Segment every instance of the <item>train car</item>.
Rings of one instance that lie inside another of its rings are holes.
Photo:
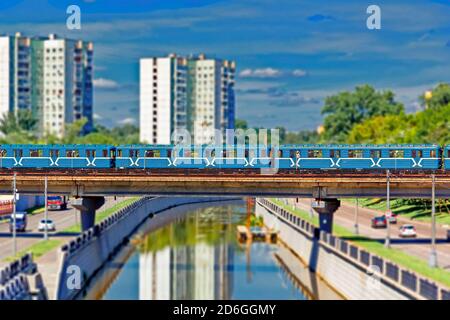
[[[436,170],[441,167],[440,148],[438,145],[289,145],[282,148],[289,150],[290,157],[296,162],[296,168],[307,170],[317,169],[320,170],[423,170]]]
[[[24,169],[31,168],[42,169],[57,168],[90,169],[105,169],[113,167],[115,147],[106,145],[0,145],[0,168],[13,169]]]
[[[449,171],[450,169],[450,145],[445,145],[442,150],[443,168],[444,170]]]
[[[122,145],[117,147],[116,148],[115,167],[121,169],[154,169],[169,168],[172,164],[172,145]]]

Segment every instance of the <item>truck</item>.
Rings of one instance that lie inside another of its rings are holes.
[[[48,210],[66,210],[67,208],[67,197],[65,196],[52,195],[47,197],[47,204]]]
[[[10,220],[10,232],[14,232],[14,228],[16,232],[25,232],[27,227],[27,213],[25,212],[16,212],[15,215],[11,213]],[[15,226],[14,224],[15,221]]]

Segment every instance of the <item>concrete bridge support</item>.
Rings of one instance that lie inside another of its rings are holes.
[[[95,218],[96,210],[100,208],[105,202],[105,197],[82,197],[72,201],[71,204],[74,208],[80,211],[81,223],[82,231],[87,230],[95,225]]]
[[[320,230],[324,231],[328,233],[332,233],[333,222],[333,218],[334,212],[338,209],[340,205],[340,201],[337,199],[317,199],[313,202],[312,207],[319,215],[319,222]]]

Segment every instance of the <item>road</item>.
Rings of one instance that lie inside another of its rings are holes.
[[[398,216],[398,224],[391,224],[391,242],[392,248],[399,249],[411,255],[415,256],[428,262],[431,249],[431,224],[426,222],[412,220],[404,217]],[[377,239],[383,243],[387,233],[387,229],[375,229],[371,228],[371,219],[382,214],[378,211],[360,207],[358,212],[359,234],[373,239]],[[447,229],[437,224],[437,248],[438,262],[439,266],[450,271],[450,243],[446,241],[446,235]],[[354,230],[355,212],[355,207],[353,204],[341,201],[341,206],[334,215],[334,223],[344,227],[349,230]],[[399,237],[399,227],[403,224],[413,224],[416,228],[417,234],[417,238],[413,239],[404,239]],[[310,208],[310,200],[304,199],[300,199],[296,206],[304,211],[309,212]]]
[[[80,218],[75,209],[70,207],[66,210],[62,211],[48,211],[48,217],[55,222],[56,228],[56,232],[49,232],[49,239],[67,239],[73,235],[62,234],[58,234],[58,232],[79,223]],[[23,233],[18,232],[16,241],[17,245],[17,251],[19,252],[42,240],[44,236],[44,233],[37,230],[39,221],[44,218],[44,213],[41,213],[28,217],[28,222],[27,231]],[[13,242],[12,235],[9,230],[9,223],[4,222],[0,224],[0,266],[2,261],[13,254]],[[113,196],[105,198],[105,203],[99,210],[104,210],[123,200],[122,198],[118,198],[115,201]]]

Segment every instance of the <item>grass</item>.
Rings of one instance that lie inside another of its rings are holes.
[[[32,215],[33,215],[45,212],[45,206],[37,206],[26,210],[27,214]]]
[[[403,267],[416,272],[435,281],[450,287],[450,272],[447,271],[441,268],[433,268],[429,267],[427,262],[419,258],[410,255],[400,250],[391,248],[391,249],[385,247],[384,244],[376,240],[357,235],[345,228],[335,224],[333,228],[333,234],[339,237],[349,241],[358,246],[374,254],[389,260]],[[316,214],[312,220],[308,212],[298,209],[294,209],[277,199],[271,199],[272,202],[290,212],[297,215],[303,219],[318,226],[318,219]]]
[[[40,241],[32,245],[26,249],[21,251],[15,256],[11,256],[7,258],[4,259],[5,262],[11,262],[19,258],[28,253],[32,254],[34,259],[38,258],[45,254],[46,253],[62,245],[62,240],[50,239],[48,240]]]
[[[406,217],[412,220],[427,222],[431,222],[431,207],[429,207],[417,204],[406,204],[400,199],[392,199],[391,202],[391,210],[395,213],[399,214],[403,217]],[[359,205],[368,208],[383,212],[386,211],[386,199],[376,199],[359,199]],[[436,205],[436,222],[440,224],[450,224],[450,214],[447,210],[446,205],[439,206],[439,202],[437,200]],[[346,202],[356,203],[356,199],[345,199]]]
[[[106,218],[112,215],[118,211],[131,204],[139,200],[139,197],[134,197],[120,202],[109,208],[98,212],[96,215],[95,223],[99,223],[100,222]],[[80,224],[77,224],[63,230],[62,233],[79,233],[81,232],[81,228]]]
[[[52,239],[47,240],[43,240],[36,243],[19,252],[16,256],[11,256],[4,259],[5,262],[10,262],[21,257],[27,253],[32,253],[34,259],[38,258],[47,253],[61,246],[63,242],[62,240]],[[99,212],[96,216],[96,223],[97,223],[108,217],[121,209],[138,200],[140,197],[135,197],[120,202],[109,208]],[[62,231],[64,233],[78,233],[81,231],[81,227],[79,224],[68,228]],[[43,207],[42,210],[46,210]]]

